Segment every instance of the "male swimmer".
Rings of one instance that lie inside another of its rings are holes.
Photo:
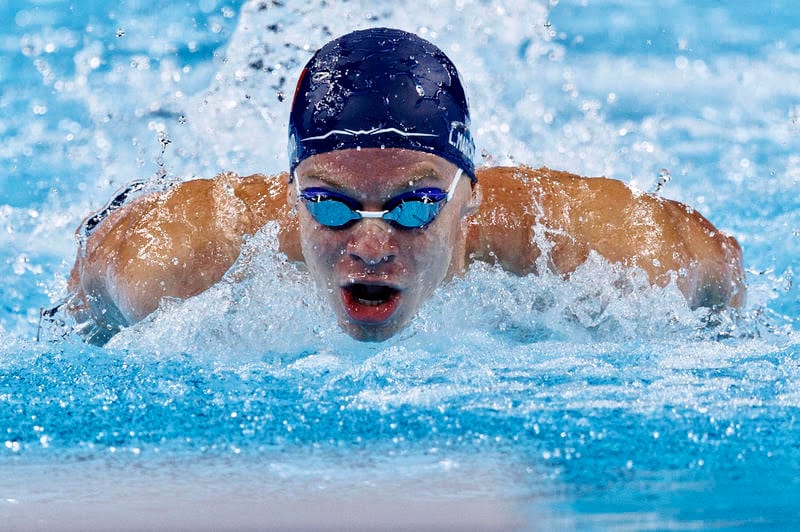
[[[618,180],[587,178],[545,168],[511,167],[475,168],[467,99],[455,67],[440,49],[412,33],[377,27],[344,35],[318,50],[301,73],[291,109],[289,129],[289,174],[270,177],[223,174],[211,179],[192,180],[126,203],[122,196],[82,225],[83,241],[70,277],[67,310],[78,320],[88,341],[101,344],[122,328],[135,323],[156,310],[163,298],[189,298],[216,284],[237,259],[244,239],[272,220],[280,223],[279,247],[292,261],[303,261],[335,312],[344,331],[362,341],[383,341],[401,330],[438,286],[451,277],[461,275],[473,260],[497,263],[517,274],[535,273],[541,265],[568,277],[594,251],[612,263],[643,269],[655,285],[663,286],[674,280],[692,307],[739,307],[746,293],[739,245],[686,205],[647,194],[634,193]]]

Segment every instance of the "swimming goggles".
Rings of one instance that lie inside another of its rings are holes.
[[[301,191],[296,174],[295,181],[298,196],[304,203],[311,216],[320,224],[332,228],[344,228],[362,218],[378,218],[386,220],[402,228],[411,229],[424,227],[433,221],[446,203],[451,200],[463,171],[459,167],[447,191],[431,187],[417,189],[402,193],[388,200],[381,211],[366,211],[360,202],[344,194],[324,188],[312,187]]]

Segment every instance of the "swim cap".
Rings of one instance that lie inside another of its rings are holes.
[[[290,176],[301,161],[310,156],[337,150],[357,148],[401,148],[432,153],[453,163],[475,180],[473,157],[475,148],[469,129],[470,122],[467,100],[455,66],[439,48],[411,33],[389,28],[373,28],[350,33],[330,42],[316,52],[301,73],[292,104],[289,127]]]

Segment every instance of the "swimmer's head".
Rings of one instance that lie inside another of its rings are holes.
[[[470,121],[467,100],[455,66],[439,48],[415,35],[397,29],[373,28],[347,34],[326,44],[311,59],[302,72],[294,95],[289,124],[289,146],[290,176],[301,161],[311,156],[339,150],[370,148],[399,148],[424,152],[439,156],[460,168],[474,181],[474,146],[469,129]]]

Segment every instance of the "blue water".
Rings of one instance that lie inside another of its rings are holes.
[[[0,216],[0,519],[12,528],[227,527],[336,525],[448,525],[484,528],[618,528],[631,529],[795,527],[800,520],[800,293],[792,277],[800,264],[800,13],[795,2],[623,2],[608,0],[525,2],[403,2],[403,7],[376,7],[366,2],[194,2],[122,2],[74,4],[10,0],[0,8]],[[400,26],[433,40],[452,56],[467,83],[481,164],[522,163],[619,178],[640,190],[653,191],[662,168],[672,176],[660,194],[691,204],[743,244],[749,300],[743,312],[709,329],[704,311],[689,310],[674,287],[652,289],[639,275],[594,258],[567,282],[552,276],[518,278],[484,265],[438,291],[406,331],[384,344],[358,344],[341,333],[303,271],[276,253],[274,226],[251,239],[242,260],[218,286],[187,302],[169,302],[153,317],[119,334],[105,349],[86,346],[74,339],[36,342],[39,309],[62,296],[76,248],[72,232],[86,214],[104,204],[118,187],[148,177],[152,186],[225,171],[274,173],[285,169],[287,108],[299,67],[329,37],[370,25]]]

